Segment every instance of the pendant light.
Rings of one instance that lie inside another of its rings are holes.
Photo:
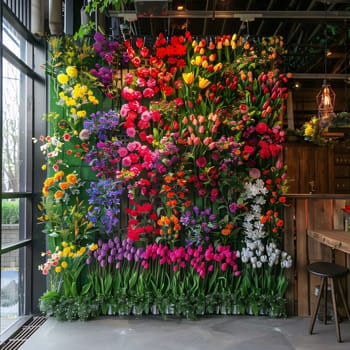
[[[322,86],[322,88],[316,96],[316,100],[318,108],[318,116],[320,123],[320,125],[324,127],[329,125],[334,116],[334,107],[336,94],[329,84],[328,84],[326,79],[327,75],[327,59],[329,52],[327,45],[327,28],[324,32],[325,33],[325,37],[324,60],[324,67],[325,77]]]

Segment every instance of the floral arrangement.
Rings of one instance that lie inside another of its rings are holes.
[[[285,107],[288,77],[278,70],[284,51],[282,37],[263,38],[259,41],[232,35],[195,39],[189,34],[167,38],[160,34],[150,48],[142,38],[120,43],[108,40],[100,33],[96,33],[93,43],[76,43],[68,39],[52,46],[51,59],[47,69],[54,82],[52,111],[49,115],[51,136],[40,136],[42,150],[46,153],[48,178],[44,183],[41,220],[50,236],[50,248],[60,258],[63,241],[86,251],[75,270],[80,272],[73,277],[63,277],[61,287],[50,290],[41,298],[42,310],[62,319],[85,319],[101,314],[149,313],[154,308],[164,316],[172,312],[192,318],[203,313],[233,313],[233,307],[241,313],[249,313],[254,304],[253,314],[269,313],[278,301],[279,311],[274,315],[285,316],[284,295],[287,285],[283,272],[292,265],[291,257],[282,250],[283,226],[282,209],[285,204],[286,168],[280,159],[285,136],[281,117]],[[124,73],[122,88],[117,85],[117,73],[127,62],[131,69]],[[68,270],[42,268],[43,272],[58,276],[65,275]],[[65,292],[65,285],[75,280],[77,293]],[[50,254],[46,266],[54,265]],[[72,175],[76,177],[72,184],[67,178]],[[123,98],[121,105],[115,104],[119,97]]]
[[[349,113],[345,112],[341,112],[336,114],[334,113],[330,119],[327,124],[323,124],[317,116],[312,116],[311,119],[306,121],[301,128],[297,133],[303,137],[307,141],[320,145],[340,141],[338,140],[344,141],[344,137],[348,137],[346,132],[343,136],[328,136],[328,131],[331,131],[331,128],[336,128],[338,127],[343,128],[347,128],[350,124]]]

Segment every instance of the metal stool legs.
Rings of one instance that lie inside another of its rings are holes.
[[[341,343],[341,337],[339,324],[337,308],[335,295],[335,291],[334,278],[330,277],[321,277],[321,281],[320,292],[317,298],[315,308],[313,312],[309,331],[311,335],[314,328],[316,317],[320,304],[322,296],[323,295],[325,301],[324,314],[324,322],[326,325],[327,319],[327,279],[329,279],[331,290],[331,294],[332,304],[336,329],[337,341]],[[341,284],[340,280],[336,278],[336,281],[340,296],[344,306],[347,317],[350,320],[349,310],[347,306]]]

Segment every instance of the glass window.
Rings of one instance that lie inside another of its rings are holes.
[[[11,23],[15,24],[15,18],[6,19],[1,17],[1,36],[0,40],[1,54],[1,80],[0,85],[1,107],[1,122],[0,126],[1,134],[0,146],[1,164],[1,223],[0,227],[1,247],[1,300],[0,304],[1,332],[0,344],[23,323],[37,306],[32,305],[33,298],[38,299],[36,295],[43,294],[36,291],[38,283],[33,283],[33,261],[40,255],[41,247],[39,252],[32,253],[33,246],[33,209],[38,201],[36,194],[40,192],[40,188],[33,189],[33,182],[37,188],[42,174],[33,175],[33,156],[35,152],[32,140],[33,135],[39,132],[36,128],[45,129],[45,123],[41,117],[45,112],[46,103],[43,97],[45,86],[44,72],[38,72],[33,68],[45,64],[45,41],[40,42],[29,33],[21,26],[12,27]],[[34,238],[38,244],[42,244],[39,227]],[[34,104],[35,94],[39,96],[40,100],[38,104]]]
[[[25,271],[24,267],[25,249],[21,248],[2,255],[1,256],[1,333],[4,332],[23,315],[24,301],[25,291],[24,278],[23,278]]]
[[[28,122],[28,99],[32,95],[27,82],[29,78],[13,65],[5,59],[3,59],[3,80],[2,78],[3,89],[2,102],[3,100],[2,133],[2,192],[26,192],[28,189],[28,177],[27,164],[28,154],[31,150],[31,146],[28,142],[27,133],[31,128]]]
[[[32,65],[32,58],[30,54],[32,52],[33,46],[20,35],[9,23],[6,19],[3,19],[3,28],[2,35],[3,45],[8,48],[11,52],[15,54],[15,56],[25,63],[30,66]]]

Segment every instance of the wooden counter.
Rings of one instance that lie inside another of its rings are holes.
[[[306,231],[308,235],[319,242],[326,245],[331,248],[341,251],[345,253],[350,254],[350,232],[348,232],[337,230],[316,230],[310,229]]]

